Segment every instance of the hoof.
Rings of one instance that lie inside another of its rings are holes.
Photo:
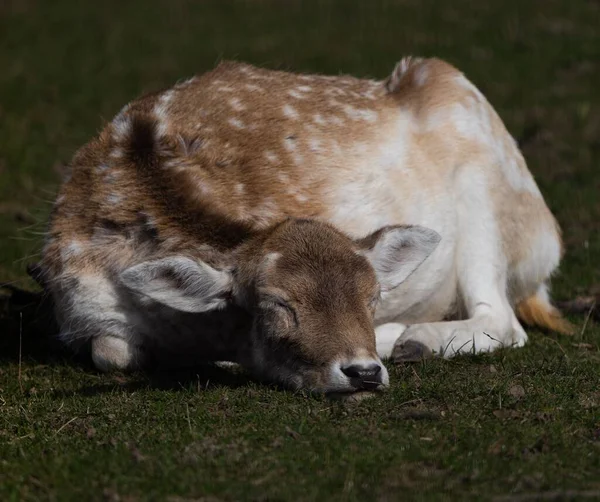
[[[392,360],[394,363],[417,362],[427,358],[431,358],[433,355],[432,351],[427,347],[421,343],[416,341],[408,340],[409,341],[398,343],[394,348],[392,354]]]

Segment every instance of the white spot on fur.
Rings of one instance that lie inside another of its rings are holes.
[[[257,220],[260,225],[267,225],[271,223],[273,219],[278,213],[278,207],[276,203],[270,198],[266,198],[261,205],[253,209],[252,212],[255,220]]]
[[[262,91],[263,89],[263,88],[257,85],[248,83],[249,84],[245,84],[246,89],[250,90],[251,91]]]
[[[109,156],[113,159],[116,160],[123,158],[124,154],[124,152],[122,148],[116,147],[114,147]]]
[[[104,182],[108,184],[112,184],[116,182],[119,178],[118,173],[113,170],[111,170],[105,174],[104,179],[103,177]]]
[[[213,192],[212,188],[205,180],[201,179],[200,180],[196,180],[196,186],[201,196],[208,196]]]
[[[350,105],[344,105],[342,107],[345,114],[350,118],[354,120],[364,120],[372,123],[377,121],[378,115],[375,111],[367,109],[362,109],[356,108]]]
[[[329,118],[329,120],[332,124],[336,125],[341,126],[345,124],[345,120],[335,115],[331,115]]]
[[[295,90],[289,90],[287,94],[296,99],[304,99],[305,97],[304,95],[299,92]]]
[[[275,163],[279,162],[279,157],[274,153],[270,151],[266,151],[264,155],[265,155],[266,159],[271,163]]]
[[[297,148],[295,137],[289,136],[284,139],[284,145],[285,149],[289,152],[294,152]]]
[[[314,122],[319,125],[326,125],[326,121],[325,120],[321,115],[321,114],[318,113],[313,116],[313,118]]]
[[[244,194],[245,188],[245,187],[243,183],[237,183],[235,187],[235,190],[236,194],[240,195]]]
[[[242,111],[246,109],[245,105],[242,104],[239,98],[233,98],[229,100],[229,102],[230,106],[236,111]]]
[[[346,96],[346,91],[342,89],[335,87],[330,87],[324,91],[324,94],[329,96],[338,97],[342,97]],[[336,102],[335,99],[331,99],[330,104],[334,106],[339,104],[339,102]]]
[[[221,86],[217,88],[218,91],[223,92],[229,93],[230,92],[234,92],[235,90],[235,89],[229,86]]]
[[[312,87],[307,85],[300,85],[302,86],[298,86],[296,89],[301,92],[308,92],[312,90]]]
[[[115,141],[119,142],[123,142],[126,138],[130,131],[131,127],[131,121],[130,117],[123,114],[119,114],[113,121],[113,137]]]
[[[295,198],[298,202],[303,203],[307,202],[309,198],[302,194],[298,194],[294,196],[296,197]]]
[[[107,202],[111,204],[117,204],[121,202],[122,201],[122,197],[120,195],[116,194],[110,194],[107,198]]]
[[[236,118],[230,118],[228,121],[230,125],[238,129],[245,129],[245,124],[240,120]]]
[[[418,86],[423,86],[426,82],[428,78],[429,74],[429,68],[425,65],[421,65],[420,67],[415,70],[414,77],[415,84]]]
[[[277,176],[278,180],[283,184],[287,184],[290,182],[290,178],[288,174],[284,172],[279,172]]]
[[[277,252],[272,252],[265,255],[260,265],[260,269],[261,273],[267,272],[274,267],[277,262],[281,256],[281,254]]]
[[[311,138],[309,141],[309,146],[312,152],[317,152],[321,151],[321,149],[322,141],[318,138]]]
[[[61,249],[61,259],[65,262],[72,258],[81,254],[83,250],[83,245],[80,241],[76,240],[72,240],[72,241]]]
[[[283,108],[283,114],[288,118],[293,120],[297,120],[299,117],[298,113],[295,108],[291,106],[286,104]]]
[[[157,136],[161,137],[167,134],[168,129],[169,125],[169,115],[168,113],[170,104],[175,94],[174,90],[169,90],[162,94],[155,106],[154,105],[153,113],[156,118],[157,122]]]

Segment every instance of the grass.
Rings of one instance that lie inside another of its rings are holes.
[[[530,332],[531,341],[524,349],[391,368],[392,389],[384,395],[352,405],[277,390],[217,368],[200,368],[197,372],[166,375],[101,375],[59,348],[48,335],[52,325],[26,294],[0,297],[0,500],[206,500],[572,500],[600,498],[600,328],[594,319],[572,318],[581,330],[572,338]],[[25,275],[25,264],[34,261],[61,169],[73,153],[130,99],[211,67],[221,58],[236,58],[275,68],[384,77],[403,54],[438,55],[458,65],[485,92],[522,146],[535,177],[564,230],[566,257],[554,284],[555,297],[564,299],[600,290],[600,46],[598,1],[508,0],[437,2],[433,0],[373,1],[113,1],[99,2],[8,0],[0,4],[0,279],[26,289],[34,286]]]

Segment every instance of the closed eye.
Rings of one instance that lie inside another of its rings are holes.
[[[295,309],[288,303],[280,299],[276,298],[268,298],[261,303],[266,308],[272,310],[278,310],[284,312],[292,318],[295,325],[298,325],[298,317]]]

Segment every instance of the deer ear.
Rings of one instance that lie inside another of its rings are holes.
[[[198,262],[185,257],[176,256],[158,260],[145,262],[126,269],[120,276],[122,284],[131,290],[146,296],[158,302],[180,311],[195,313],[206,312],[224,307],[227,302],[227,298],[232,288],[232,278],[230,272],[217,270],[203,262]]]
[[[436,248],[442,238],[438,233],[430,229],[418,226],[391,226],[385,227],[362,239],[357,242],[363,255],[369,260],[374,269],[381,288],[382,292],[393,290],[408,278]]]

